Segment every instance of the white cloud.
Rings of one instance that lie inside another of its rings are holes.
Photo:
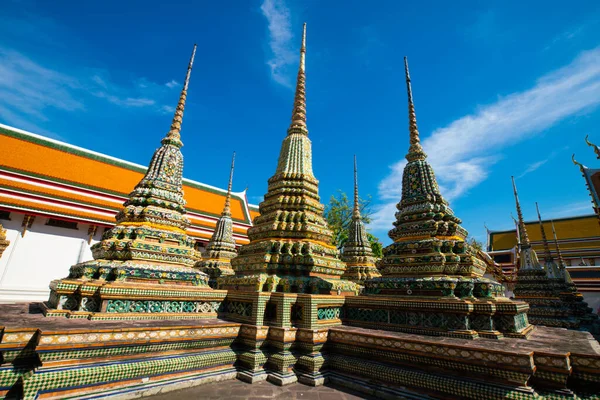
[[[171,114],[175,112],[175,107],[167,105],[163,105],[160,109],[161,113],[167,114]]]
[[[589,199],[588,201],[584,201],[576,202],[558,206],[550,209],[546,212],[542,209],[541,210],[542,216],[544,220],[575,216],[582,215],[588,215],[594,213],[592,203]]]
[[[538,169],[549,161],[549,158],[542,160],[528,165],[526,169],[517,177],[517,179],[521,178],[526,175],[537,170]]]
[[[166,86],[171,89],[176,87],[180,85],[177,81],[173,80],[170,80],[172,81],[166,83],[165,86]]]
[[[43,129],[44,123],[48,122],[51,111],[81,112],[87,110],[85,104],[94,97],[104,99],[108,102],[123,107],[148,109],[153,112],[165,112],[165,110],[174,110],[172,106],[159,104],[166,98],[174,102],[167,86],[151,82],[143,78],[138,79],[126,86],[116,84],[111,82],[108,71],[98,70],[88,71],[84,68],[77,68],[77,75],[69,75],[42,64],[17,51],[0,46],[0,119],[5,123],[40,133],[49,133]]]
[[[570,64],[540,78],[532,89],[502,97],[495,103],[480,107],[475,113],[459,118],[445,127],[437,129],[423,141],[423,147],[429,156],[428,160],[434,169],[443,194],[449,200],[459,197],[486,179],[490,168],[501,157],[499,150],[541,132],[567,117],[588,111],[600,104],[600,47],[582,53]],[[379,199],[397,202],[401,196],[402,171],[407,161],[401,160],[391,167],[391,173],[379,185]],[[373,218],[372,229],[391,228],[394,213],[389,213],[389,204],[383,204]]]
[[[292,88],[292,81],[293,71],[290,67],[294,65],[297,60],[296,53],[293,49],[290,11],[283,0],[264,0],[261,6],[261,10],[268,22],[268,26],[270,39],[269,44],[272,56],[267,63],[271,70],[271,77],[278,83],[287,87]]]

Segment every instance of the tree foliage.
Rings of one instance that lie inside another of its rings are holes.
[[[483,243],[479,241],[473,237],[471,237],[471,238],[467,240],[467,243],[476,250],[478,250],[485,251]]]
[[[326,206],[324,215],[333,234],[332,244],[341,249],[348,238],[348,229],[352,219],[353,209],[353,205],[346,194],[340,190],[337,196],[332,195],[329,204]],[[363,222],[367,225],[371,220],[370,216],[373,214],[371,207],[371,200],[369,196],[365,199],[359,198],[359,208]],[[382,245],[378,238],[367,232],[368,239],[375,256],[382,257]]]

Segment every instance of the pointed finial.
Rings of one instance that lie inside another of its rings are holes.
[[[197,46],[195,43],[189,63],[184,83],[176,109],[174,115],[170,129],[166,136],[162,141],[163,144],[172,144],[180,147],[183,145],[180,139],[181,126],[182,122],[185,105],[190,78]]]
[[[530,243],[525,226],[522,213],[517,191],[516,185],[515,183],[514,176],[511,176],[514,194],[516,203],[516,207],[518,218],[518,223],[519,233],[521,240],[521,246],[526,248],[530,247]]]
[[[306,105],[305,82],[306,78],[305,73],[306,37],[306,23],[304,23],[303,28],[302,40],[300,52],[300,60],[297,78],[296,88],[291,123],[287,134],[298,133],[308,134],[306,119]]]
[[[588,140],[589,135],[586,135],[585,140],[588,146],[593,147],[594,149],[594,151],[598,159],[600,159],[600,148],[596,145],[592,143]]]
[[[551,225],[555,244],[558,262],[561,269],[566,267],[566,264],[562,256],[559,246],[556,232],[553,220],[551,220]]]
[[[576,162],[575,156],[576,155],[572,154],[572,162],[577,166],[578,166],[581,172],[584,173],[586,168],[585,166],[577,161]]]
[[[355,218],[359,218],[360,220],[359,200],[358,189],[357,166],[357,162],[356,155],[354,155],[354,202],[353,217]]]
[[[521,243],[520,235],[519,230],[519,225],[517,220],[516,220],[511,211],[511,217],[514,223],[516,231],[517,246],[520,247]]]
[[[539,222],[544,249],[545,255],[545,259],[547,263],[553,261],[553,258],[551,254],[548,241],[546,236],[544,227],[542,221],[541,215],[539,209],[538,203],[536,202],[535,204]]]
[[[420,137],[417,125],[415,109],[413,99],[412,90],[407,57],[404,57],[405,75],[407,89],[408,99],[409,129],[410,145],[408,154],[406,155],[406,159],[410,162],[412,161],[423,160],[427,157],[420,143]]]
[[[231,216],[230,205],[231,194],[232,188],[232,183],[234,170],[235,156],[235,150],[233,153],[231,164],[230,174],[228,186],[228,189],[226,197],[225,204],[222,214],[222,216]]]

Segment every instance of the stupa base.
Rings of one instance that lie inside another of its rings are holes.
[[[259,273],[254,275],[238,276],[229,276],[218,278],[218,288],[222,290],[233,290],[247,292],[270,292],[293,293],[340,295],[354,295],[360,292],[361,286],[351,281],[333,277],[277,275],[265,273]]]
[[[491,339],[499,339],[503,337],[522,338],[526,340],[535,328],[528,322],[527,313],[529,307],[527,303],[514,301],[504,298],[479,299],[437,298],[420,296],[406,297],[374,295],[372,296],[358,296],[346,298],[343,321],[348,325],[433,336],[442,336],[467,339],[475,339],[481,337]]]
[[[141,397],[154,392],[234,378],[254,383],[266,380],[280,384],[296,378],[302,383],[317,387],[329,380],[381,398],[459,398],[481,400],[513,398],[535,399],[548,394],[557,399],[578,397],[587,398],[585,393],[596,392],[600,379],[600,352],[589,333],[540,326],[528,340],[505,338],[500,340],[444,338],[396,332],[339,325],[295,329],[247,325],[218,319],[190,321],[85,321],[43,317],[35,304],[0,305],[0,354],[4,364],[0,371],[0,397],[15,394],[17,398],[114,397],[120,396]],[[266,362],[272,353],[268,348],[286,349],[288,344],[297,349],[298,362],[293,366],[286,361],[280,371],[272,371],[273,362]],[[315,296],[314,303],[329,300],[334,296]],[[286,299],[295,295],[272,294]]]
[[[109,282],[101,280],[65,279],[51,282],[50,286],[51,292],[49,301],[42,305],[44,315],[48,317],[66,317],[72,319],[111,320],[185,319],[199,319],[216,318],[218,310],[227,293],[223,291],[216,291],[207,286],[194,286],[187,284],[178,284],[171,282],[162,284],[137,282]]]

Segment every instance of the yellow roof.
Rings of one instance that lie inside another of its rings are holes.
[[[600,246],[600,226],[598,218],[595,214],[590,215],[558,219],[553,219],[557,237],[561,242],[561,248],[574,247],[578,247],[576,242],[563,244],[562,241],[566,240],[581,239],[587,239],[581,244],[587,247],[594,245]],[[491,250],[494,251],[512,249],[517,243],[515,229],[507,231],[490,232],[490,240]],[[531,221],[525,223],[528,235],[531,242],[542,242],[540,226],[538,221]],[[550,221],[542,221],[547,238],[553,244],[552,226]],[[551,245],[552,249],[555,246]]]
[[[120,209],[124,200],[144,175],[146,168],[142,166],[6,126],[0,124],[0,148],[2,152],[0,159],[0,207],[30,210],[112,225],[115,221],[114,216]],[[202,183],[184,179],[184,192],[190,219],[195,227],[212,231],[224,205],[226,191]],[[245,193],[233,193],[231,201],[231,211],[234,222],[244,225],[251,225],[252,219],[258,215],[258,207],[247,204]],[[247,227],[234,226],[234,232],[245,236]],[[211,236],[205,232],[195,234],[201,237]]]

